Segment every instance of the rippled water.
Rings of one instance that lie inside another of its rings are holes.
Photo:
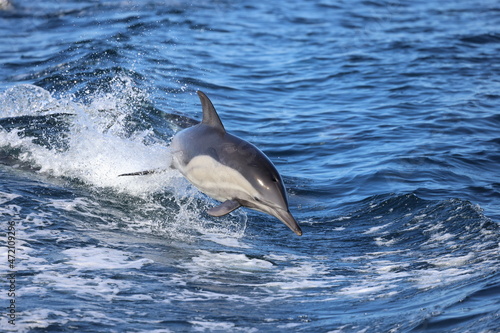
[[[1,284],[1,329],[24,332],[177,332],[181,331],[282,332],[496,332],[500,326],[500,202],[500,58],[500,7],[497,1],[304,1],[79,1],[14,2],[0,10],[0,233],[0,272],[16,275],[16,325],[10,324],[6,308],[11,300],[6,279]],[[170,161],[169,142],[174,133],[202,118],[197,89],[203,90],[213,101],[227,130],[261,147],[280,170],[288,190],[291,209],[305,233],[298,238],[284,224],[267,215],[243,209],[222,218],[210,218],[204,211],[215,203],[195,190],[174,169],[143,177],[116,177],[121,173],[167,167]],[[14,270],[8,268],[7,229],[14,222],[16,233],[16,258]]]

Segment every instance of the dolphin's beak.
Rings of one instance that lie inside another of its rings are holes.
[[[302,231],[300,227],[293,216],[292,215],[288,210],[276,209],[272,214],[284,223],[295,233],[299,236],[303,235],[302,234]]]

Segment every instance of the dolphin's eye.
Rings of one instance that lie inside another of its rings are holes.
[[[258,197],[254,197],[254,200],[258,202],[260,202],[260,199]]]
[[[278,181],[274,176],[272,179],[273,182],[277,183]]]

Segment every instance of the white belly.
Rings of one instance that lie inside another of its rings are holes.
[[[215,199],[221,201],[238,198],[253,198],[259,194],[255,189],[240,173],[233,169],[218,162],[211,157],[206,155],[201,155],[192,159],[188,164],[184,166],[178,161],[174,165],[186,178],[202,192]]]

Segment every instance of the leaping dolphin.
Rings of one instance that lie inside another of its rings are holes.
[[[178,132],[172,139],[171,148],[173,157],[172,166],[177,169],[195,186],[202,192],[223,203],[208,210],[209,215],[218,217],[225,215],[242,206],[250,208],[275,216],[285,224],[298,235],[302,235],[302,231],[289,210],[286,192],[282,179],[272,162],[256,147],[250,143],[226,132],[224,127],[210,99],[202,91],[196,92],[201,100],[203,115],[203,119],[201,123]]]

